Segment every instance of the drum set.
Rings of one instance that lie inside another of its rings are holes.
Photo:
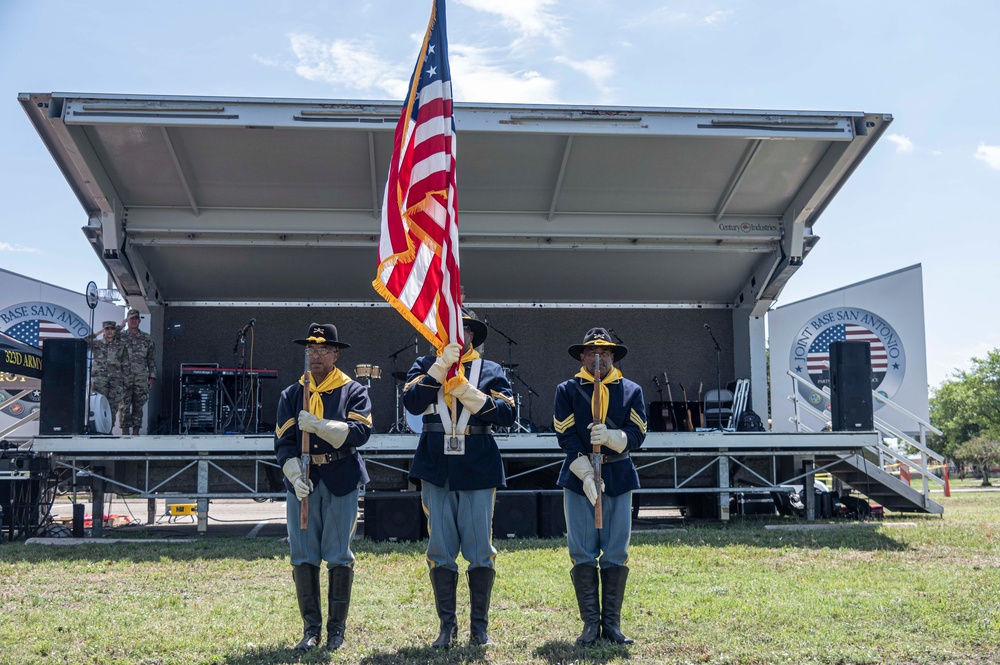
[[[365,364],[358,364],[355,368],[356,377],[367,388],[371,388],[371,380],[377,380],[381,378],[381,369],[379,365]]]

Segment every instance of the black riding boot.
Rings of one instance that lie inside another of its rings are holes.
[[[320,637],[322,622],[322,616],[320,602],[320,574],[319,567],[307,564],[293,566],[293,578],[295,585],[300,614],[303,620],[304,632],[302,640],[295,646],[296,650],[305,651],[318,646]]]
[[[495,578],[495,570],[491,568],[477,567],[468,570],[467,574],[470,593],[470,643],[477,645],[490,646],[494,644],[487,631],[489,610],[491,599],[491,593]]]
[[[353,569],[347,566],[337,566],[329,570],[328,617],[327,624],[328,641],[326,646],[327,650],[335,650],[343,646],[346,624],[350,604],[354,573]]]
[[[449,649],[457,636],[456,601],[457,571],[440,568],[434,568],[429,571],[435,598],[436,609],[440,622],[440,634],[431,646],[437,648]]]
[[[629,569],[624,566],[613,566],[601,569],[602,605],[601,619],[602,637],[615,643],[622,644],[630,644],[634,641],[623,634],[620,628],[621,609],[623,601]]]
[[[580,617],[584,625],[582,632],[576,641],[579,645],[588,646],[593,645],[600,635],[601,621],[601,609],[598,591],[598,568],[592,565],[583,564],[572,567],[571,575],[579,607]]]

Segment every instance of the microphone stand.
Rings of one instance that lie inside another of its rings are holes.
[[[251,321],[242,327],[238,334],[237,340],[233,349],[235,370],[233,380],[233,410],[226,424],[233,423],[234,427],[233,431],[239,433],[247,433],[248,424],[252,420],[253,400],[253,375],[248,376],[241,370],[246,370],[246,334],[254,325],[256,319],[251,319]]]
[[[717,359],[717,382],[716,405],[716,411],[718,426],[716,429],[723,431],[722,421],[721,404],[721,348],[712,331],[707,322],[704,326],[711,338],[715,347]]]
[[[507,335],[495,327],[489,322],[488,317],[484,317],[484,321],[485,325],[504,338],[508,344],[508,370],[513,370],[512,355],[512,346],[517,345],[517,342]]]
[[[501,336],[507,341],[508,347],[508,361],[506,369],[508,378],[516,378],[529,389],[529,418],[530,420],[531,402],[531,388],[516,374],[512,358],[512,352],[513,346],[518,344],[512,338],[492,325],[489,321],[488,316],[484,315],[483,321],[487,327]],[[520,395],[516,394],[516,422],[509,432],[516,433],[524,428],[520,421]],[[513,382],[511,382],[511,388],[513,392]]]
[[[418,343],[418,335],[414,334],[412,341],[408,341],[404,346],[389,355],[392,362],[392,374],[394,382],[394,388],[396,404],[395,409],[396,421],[390,429],[388,433],[405,433],[405,414],[401,403],[398,379],[394,376],[397,372],[397,358],[400,354],[409,349],[411,345],[414,347],[415,354],[419,354]]]

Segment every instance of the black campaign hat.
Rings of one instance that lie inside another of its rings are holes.
[[[486,339],[488,335],[488,327],[482,322],[478,320],[473,312],[463,309],[463,326],[471,329],[473,333],[472,348],[479,347]]]
[[[589,346],[609,347],[614,354],[615,360],[619,361],[625,357],[628,351],[627,347],[613,342],[610,333],[604,328],[592,328],[585,335],[582,343],[571,345],[568,349],[568,353],[575,359],[579,360],[580,355],[584,352],[585,348]]]
[[[302,345],[313,344],[321,344],[338,348],[350,348],[349,344],[339,341],[337,328],[332,324],[320,324],[315,322],[310,324],[306,338],[293,340],[294,343]]]

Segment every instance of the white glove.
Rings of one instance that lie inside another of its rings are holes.
[[[483,393],[466,381],[452,389],[449,394],[458,399],[468,411],[474,414],[479,412],[483,407],[488,399],[485,393]]]
[[[462,347],[456,343],[450,343],[443,348],[441,354],[428,370],[428,374],[440,383],[444,383],[449,369],[460,360],[462,353]]]
[[[313,491],[314,487],[312,481],[306,477],[301,470],[301,464],[299,458],[289,458],[285,463],[282,468],[284,475],[293,486],[295,494],[300,501],[305,498]]]
[[[299,429],[307,432],[314,433],[322,439],[332,445],[335,449],[339,449],[343,444],[349,432],[349,426],[344,421],[321,419],[302,409],[299,414],[298,421]]]
[[[598,445],[607,447],[618,453],[623,452],[627,446],[627,435],[623,430],[615,429],[609,429],[604,423],[590,425],[591,435],[591,445]]]
[[[578,456],[570,465],[570,470],[582,481],[584,493],[592,505],[596,505],[598,494],[596,483],[594,470],[588,458],[584,456]],[[604,483],[602,478],[601,486],[602,493],[604,489]]]
[[[318,432],[321,427],[321,421],[322,420],[305,410],[300,410],[298,417],[298,428],[302,431],[312,433]]]

